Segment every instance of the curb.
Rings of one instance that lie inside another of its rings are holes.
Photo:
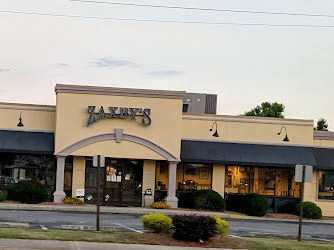
[[[300,221],[297,219],[281,219],[275,218],[257,217],[253,217],[244,215],[240,215],[230,214],[229,218],[232,219],[250,220],[261,221],[266,221],[285,222],[294,222],[298,223]],[[334,223],[334,221],[332,220],[311,220],[303,218],[303,223],[308,223],[325,224],[329,224],[333,225]]]
[[[96,226],[84,225],[61,225],[61,229],[66,230],[70,230],[87,231],[96,231]],[[124,230],[125,229],[119,226],[100,226],[100,231],[118,232],[123,232]]]
[[[29,223],[20,223],[4,222],[0,222],[0,228],[29,228]]]
[[[174,210],[164,209],[160,209],[140,208],[142,207],[135,208],[129,207],[131,208],[121,207],[104,207],[100,207],[100,212],[103,213],[129,214],[141,214],[139,215],[161,213],[167,215],[217,215],[223,218],[230,218],[229,214],[218,212],[196,211]],[[60,205],[49,205],[27,204],[16,204],[0,203],[0,210],[17,210],[40,211],[57,211],[66,212],[64,211],[71,212],[87,212],[96,213],[96,205],[83,205],[79,206],[73,205],[74,206]]]

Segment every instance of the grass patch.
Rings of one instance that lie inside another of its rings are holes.
[[[0,238],[23,239],[30,239],[49,240],[72,241],[102,242],[105,243],[135,243],[130,240],[128,236],[134,233],[120,232],[99,232],[83,231],[61,230],[52,230],[30,229],[6,228],[0,228]]]
[[[180,241],[173,239],[171,235],[167,234],[157,234],[149,233],[139,234],[128,232],[101,232],[83,231],[61,230],[53,230],[29,229],[7,228],[0,228],[0,238],[23,239],[49,240],[72,241],[101,242],[105,243],[146,244],[169,245],[174,246],[213,247],[236,248],[263,250],[303,250],[308,249],[312,250],[317,249],[334,249],[334,243],[328,242],[324,242],[302,241],[273,238],[240,238],[222,237],[218,236],[214,237],[207,242],[201,243]]]
[[[303,241],[299,242],[296,240],[279,239],[275,238],[242,238],[245,239],[253,243],[254,244],[250,244],[250,249],[263,250],[286,250],[313,249],[311,250],[318,249],[334,249],[334,243],[328,242]]]

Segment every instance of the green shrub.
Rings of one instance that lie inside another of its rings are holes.
[[[8,199],[23,202],[21,203],[35,204],[43,202],[47,200],[48,195],[46,190],[39,182],[33,181],[21,181],[21,182],[14,184],[8,191]]]
[[[77,198],[69,197],[65,197],[64,199],[63,197],[63,202],[66,204],[70,204],[83,205],[84,203],[83,201]]]
[[[220,194],[215,191],[211,190],[198,190],[192,193],[192,200],[193,208],[196,209],[200,209],[214,211],[224,211],[226,207],[225,201]]]
[[[143,227],[156,233],[163,232],[165,232],[172,228],[172,219],[169,217],[165,215],[161,214],[146,214],[148,215],[143,215],[141,219],[142,219]]]
[[[173,237],[179,240],[199,242],[201,240],[207,240],[214,235],[216,228],[216,220],[209,216],[179,215],[173,216],[174,233]]]
[[[150,205],[151,208],[160,209],[167,209],[171,208],[170,205],[167,204],[166,201],[161,201],[157,202],[152,203],[151,207]]]
[[[195,208],[193,207],[192,194],[194,193],[190,192],[181,192],[183,193],[178,193],[178,206],[184,208]]]
[[[269,207],[268,200],[266,196],[265,195],[255,194],[247,194],[246,196],[247,206],[243,209],[245,209],[245,213],[252,216],[262,216],[266,215],[267,211]]]
[[[214,218],[216,221],[216,228],[215,233],[218,234],[227,234],[227,233],[229,229],[230,224],[224,220],[220,217],[216,215],[213,215],[212,218]]]
[[[255,194],[245,194],[247,195],[230,196],[227,200],[227,209],[231,211],[235,211],[247,214],[253,216],[263,216],[266,214],[269,207],[268,201],[266,196],[265,195]]]
[[[0,189],[0,202],[5,200],[6,199],[4,194]]]
[[[316,205],[316,204],[312,202],[306,201],[307,202],[303,202],[303,218],[314,219],[318,219],[322,218],[322,212],[321,208]],[[296,212],[299,216],[300,212],[300,209],[301,203],[300,203],[296,205]]]

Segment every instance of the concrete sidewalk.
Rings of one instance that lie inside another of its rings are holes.
[[[138,207],[115,207],[101,206],[100,209],[101,213],[132,214],[146,214],[161,213],[167,215],[217,215],[223,218],[228,219],[252,220],[261,221],[271,221],[294,222],[298,222],[298,219],[285,219],[273,218],[250,216],[244,215],[223,213],[219,212],[201,211],[188,210],[174,209],[154,209]],[[0,203],[0,210],[21,210],[44,211],[55,211],[78,212],[96,212],[96,205],[53,205],[31,204]],[[304,219],[303,223],[331,224],[334,224],[334,220],[312,220]]]
[[[112,249],[113,250],[125,250],[123,249],[132,250],[157,250],[155,249],[164,250],[171,250],[176,248],[182,250],[201,250],[208,249],[206,250],[224,249],[222,248],[207,248],[185,247],[166,246],[158,245],[153,245],[131,244],[107,243],[88,242],[74,241],[65,241],[43,240],[34,240],[12,239],[0,239],[0,249],[9,249],[13,250],[20,249],[56,249],[91,250],[91,249],[98,250]]]
[[[223,218],[229,218],[229,214],[219,212],[201,211],[186,210],[172,209],[154,209],[138,207],[117,207],[101,206],[100,209],[101,213],[108,213],[131,214],[146,214],[161,213],[167,215],[218,215]],[[0,210],[21,210],[44,211],[56,211],[79,212],[96,212],[96,205],[52,205],[30,204],[26,204],[4,203],[0,203]]]

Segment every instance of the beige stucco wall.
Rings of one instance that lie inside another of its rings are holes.
[[[99,154],[104,155],[107,157],[123,159],[125,158],[130,159],[147,159],[162,160],[166,159],[159,154],[144,146],[133,142],[122,140],[119,144],[114,140],[108,140],[106,141],[96,142],[79,149],[73,152],[72,155],[85,156],[91,156]]]
[[[76,197],[76,189],[84,189],[85,187],[85,157],[73,157],[73,169],[72,188],[72,197]]]
[[[51,106],[43,105],[17,104],[5,103],[0,103],[0,117],[5,118],[0,120],[0,128],[3,129],[28,130],[47,131],[55,131],[56,120],[55,107]],[[23,127],[17,127],[18,122],[19,124],[20,112],[22,119]]]
[[[180,150],[182,111],[182,99],[155,98],[122,96],[98,95],[83,94],[61,93],[57,93],[57,117],[55,143],[55,153],[78,141],[93,136],[108,133],[114,133],[114,128],[122,128],[124,134],[134,135],[150,141],[158,145],[178,158],[180,157]],[[88,120],[89,114],[87,110],[87,106],[96,106],[96,113],[102,105],[107,113],[109,106],[122,107],[127,107],[150,108],[152,124],[147,127],[128,118],[126,119],[116,118],[101,120],[97,122],[89,127],[86,126]],[[130,158],[134,151],[141,150],[141,159],[152,159],[152,154],[147,151],[143,150],[135,144],[128,144],[129,148],[122,153],[122,158]],[[95,144],[95,150],[99,152],[106,151],[104,143]],[[73,153],[73,155],[77,154],[81,155],[86,154],[88,150],[83,150]],[[121,147],[126,143],[122,143],[114,146]],[[153,157],[153,159],[161,159],[158,157]]]
[[[212,190],[216,191],[217,192],[223,197],[224,197],[225,176],[225,165],[214,164],[213,166],[212,185]]]
[[[316,148],[316,146],[329,147],[334,147],[334,140],[325,140],[315,139],[313,142],[313,144]]]
[[[143,164],[143,181],[142,190],[143,192],[148,189],[151,189],[152,191],[152,199],[154,198],[155,184],[155,176],[156,166],[156,162],[152,160],[145,160]],[[144,196],[142,196],[142,205],[144,205],[143,203],[144,201]],[[148,205],[146,204],[145,204],[146,207]]]
[[[323,217],[324,216],[334,216],[334,201],[330,200],[327,200],[317,199],[318,193],[317,181],[318,175],[316,171],[314,171],[313,174],[311,183],[305,183],[304,194],[304,201],[310,201],[316,203],[322,210]]]
[[[224,116],[202,115],[191,115],[183,114],[182,125],[182,138],[200,139],[219,140],[224,140],[267,143],[287,143],[283,141],[285,135],[285,131],[283,128],[281,135],[277,135],[283,125],[286,127],[288,133],[289,145],[294,144],[313,145],[313,121],[307,120],[284,119],[276,118],[251,117],[235,116]],[[212,132],[210,129],[212,128],[213,122],[217,122],[219,137],[213,137],[212,135],[215,131],[215,125]]]

